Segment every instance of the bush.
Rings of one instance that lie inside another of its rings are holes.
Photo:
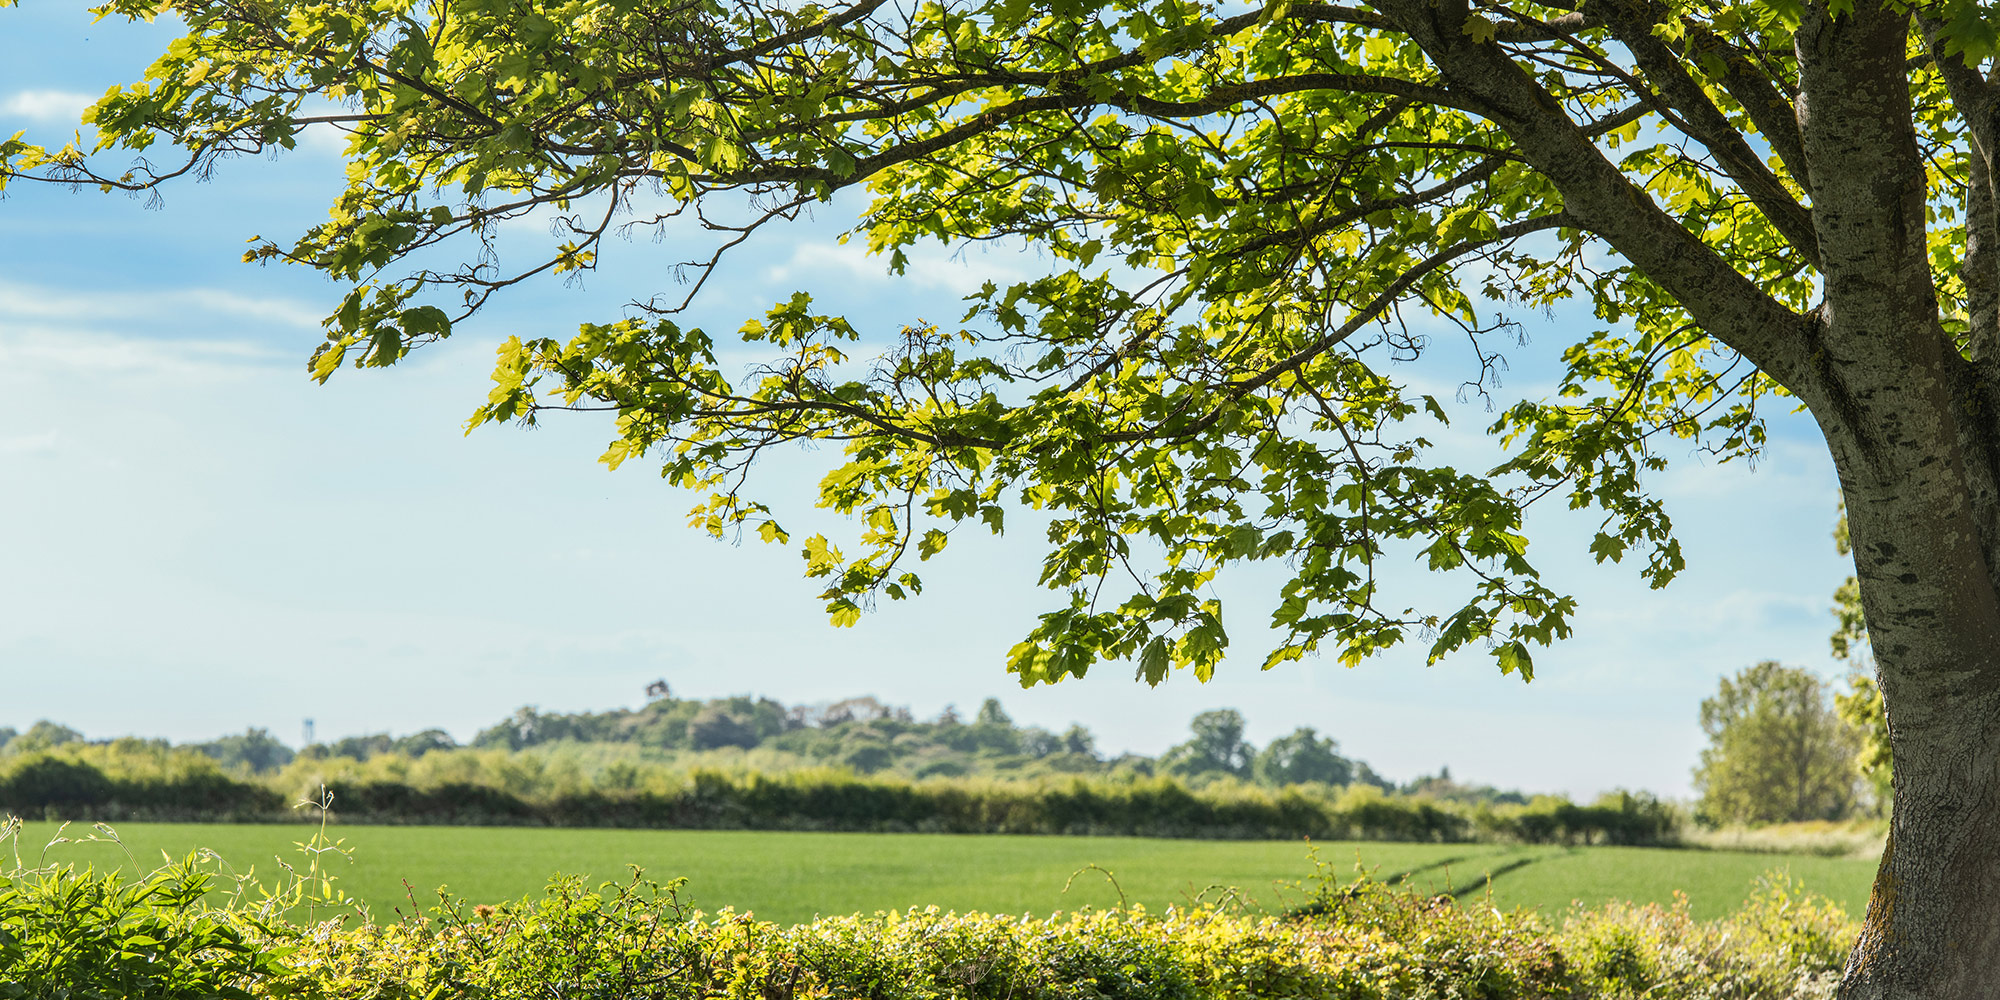
[[[1763,877],[1757,891],[1740,911],[1719,921],[1694,922],[1683,895],[1672,906],[1613,904],[1594,910],[1573,911],[1557,942],[1574,959],[1581,984],[1594,996],[1612,1000],[1660,996],[1701,1000],[1820,1000],[1832,997],[1842,963],[1858,932],[1854,924],[1830,901],[1806,894],[1789,875],[1774,872]]]
[[[127,1000],[207,1000],[251,997],[250,988],[283,980],[286,970],[260,930],[237,914],[206,910],[201,902],[213,879],[190,859],[166,867],[146,877],[128,882],[120,873],[101,873],[66,865],[0,875],[0,997],[16,1000],[117,997]]]

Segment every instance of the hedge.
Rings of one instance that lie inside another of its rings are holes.
[[[1628,795],[1593,807],[1552,799],[1505,811],[1362,791],[1233,788],[1194,790],[1166,778],[1120,781],[1082,778],[1053,783],[867,779],[826,772],[739,776],[696,770],[675,792],[582,790],[533,800],[488,785],[461,782],[425,787],[390,781],[332,781],[327,785],[338,820],[363,823],[586,827],[1111,835],[1236,839],[1358,839],[1439,842],[1478,840],[1579,843],[1656,844],[1673,842],[1679,825],[1672,808],[1649,798]],[[212,771],[136,776],[107,775],[88,763],[45,754],[27,756],[0,773],[0,814],[72,820],[284,821],[293,817],[286,798],[266,786]]]

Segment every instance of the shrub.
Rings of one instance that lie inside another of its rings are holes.
[[[190,858],[130,882],[118,872],[103,873],[67,865],[0,873],[0,996],[12,1000],[43,1000],[47,998],[120,998],[124,1000],[208,1000],[251,997],[250,988],[283,980],[287,971],[259,928],[233,913],[208,910],[201,903],[213,879]]]
[[[1692,920],[1684,895],[1669,906],[1613,903],[1596,910],[1574,910],[1556,941],[1574,959],[1581,984],[1594,996],[1612,1000],[1660,996],[1700,1000],[1823,1000],[1832,996],[1839,970],[1858,933],[1854,924],[1832,902],[1806,894],[1788,874],[1765,875],[1757,890],[1740,911],[1720,920],[1703,923]]]

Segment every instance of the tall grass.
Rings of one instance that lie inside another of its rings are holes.
[[[1881,855],[1887,839],[1887,819],[1861,819],[1846,821],[1812,821],[1776,824],[1759,827],[1727,827],[1719,829],[1694,829],[1682,835],[1689,845],[1708,849],[1747,852],[1796,854],[1848,858],[1875,858]]]

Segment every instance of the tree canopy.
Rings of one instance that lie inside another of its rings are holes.
[[[688,287],[604,313],[571,340],[509,339],[476,424],[566,407],[616,409],[620,429],[604,460],[659,459],[666,478],[705,495],[693,518],[705,530],[791,540],[740,474],[767,447],[807,439],[845,444],[818,497],[864,526],[851,538],[797,540],[835,623],[852,623],[870,599],[917,594],[920,563],[967,522],[1001,531],[1010,500],[1051,515],[1043,582],[1062,596],[1009,663],[1025,683],[1060,680],[1117,657],[1155,684],[1178,665],[1207,678],[1228,642],[1209,582],[1230,564],[1273,559],[1294,568],[1268,609],[1283,636],[1266,665],[1326,650],[1348,663],[1416,636],[1433,659],[1472,643],[1528,678],[1532,647],[1568,634],[1575,602],[1540,579],[1521,529],[1523,508],[1549,494],[1600,512],[1596,557],[1641,556],[1643,576],[1663,585],[1682,565],[1666,512],[1640,488],[1661,436],[1692,438],[1727,458],[1761,441],[1755,403],[1774,386],[1644,266],[1597,258],[1611,222],[1559,182],[1578,169],[1620,199],[1639,197],[1650,238],[1752,296],[1755,310],[1806,308],[1814,288],[1791,125],[1773,113],[1797,68],[1780,52],[1799,13],[1751,3],[1692,15],[1642,3],[1597,7],[1280,4],[1237,11],[1198,2],[834,4],[501,0],[256,5],[118,0],[106,14],[184,17],[190,30],[135,85],[114,91],[88,113],[100,151],[144,154],[130,170],[104,170],[82,150],[6,145],[5,175],[143,188],[227,156],[291,146],[310,125],[347,131],[350,166],[328,221],[288,239],[257,240],[247,258],[307,265],[351,286],[311,370],[395,363],[530,275],[591,269],[613,233],[714,239],[679,263]],[[1048,273],[972,296],[961,324],[862,331],[797,294],[736,331],[769,358],[742,376],[718,359],[718,337],[675,320],[726,251],[850,187],[873,197],[851,231],[894,270],[942,245],[992,241],[1036,247]],[[1580,298],[1608,325],[1572,345],[1559,398],[1508,408],[1491,428],[1515,448],[1499,470],[1434,464],[1417,420],[1446,417],[1439,400],[1401,387],[1389,365],[1422,352],[1439,321],[1470,339],[1470,391],[1482,391],[1513,328],[1492,300],[1535,311]],[[1462,604],[1417,608],[1382,590],[1377,564],[1402,543],[1425,564],[1463,580]],[[491,252],[500,222],[552,212],[560,232],[539,258],[501,261]],[[1923,134],[1940,185],[1968,170],[1950,123],[1938,116]],[[1540,135],[1506,123],[1507,101],[1533,98]],[[1943,101],[1942,73],[1919,72],[1926,99]],[[170,166],[150,160],[170,140],[189,152]]]
[[[1701,703],[1701,726],[1710,741],[1694,777],[1701,794],[1700,811],[1709,822],[1750,824],[1846,818],[1858,804],[1861,777],[1855,762],[1861,743],[1859,732],[1832,709],[1830,686],[1809,671],[1767,660],[1722,679],[1717,694]]]

